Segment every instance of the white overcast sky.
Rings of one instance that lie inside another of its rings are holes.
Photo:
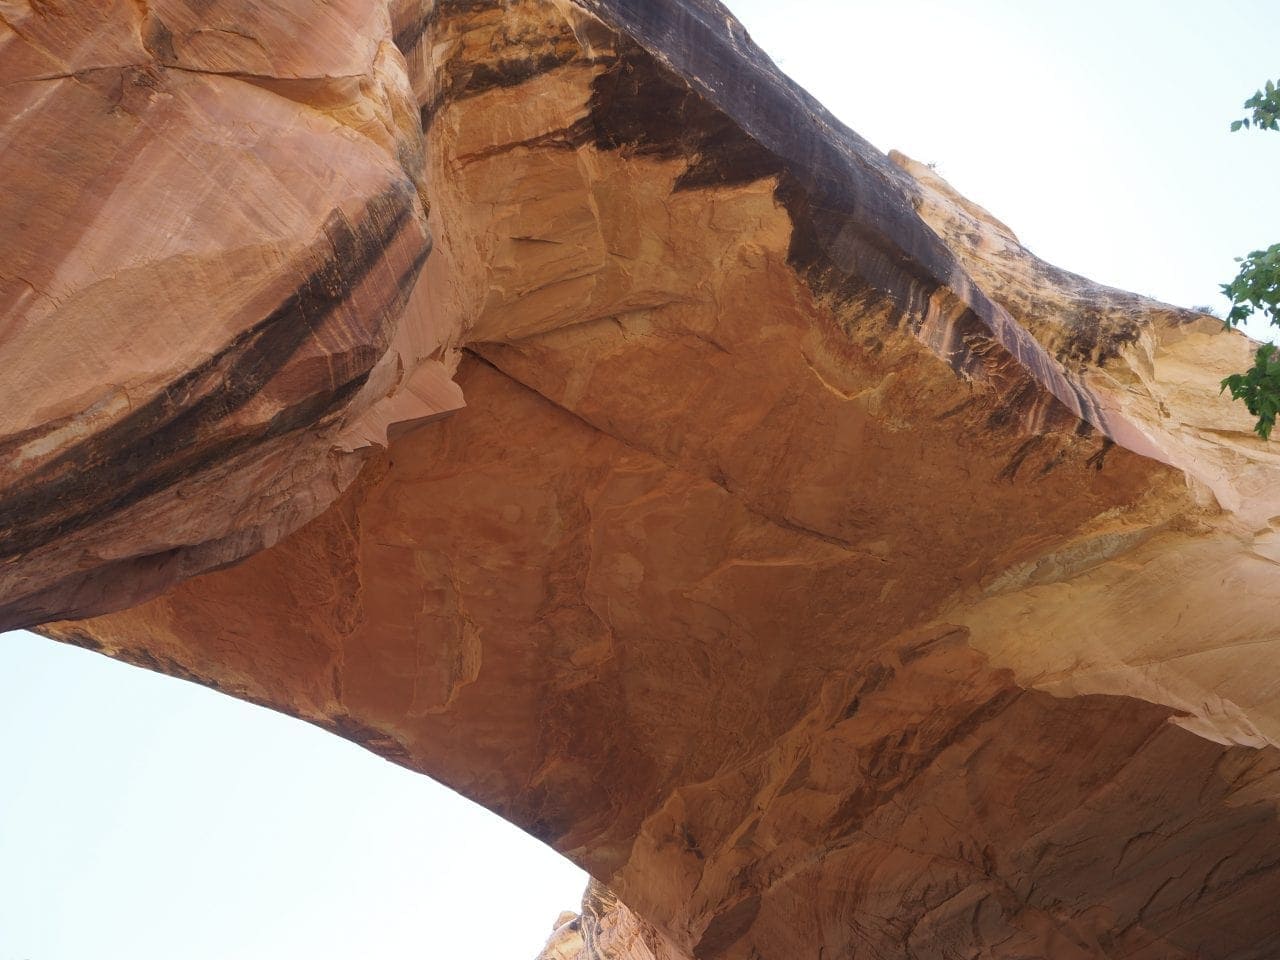
[[[585,877],[545,848],[442,788],[311,727],[222,696],[26,635],[0,637],[0,960],[420,960],[437,957],[532,960],[559,911],[576,905]],[[1128,0],[926,2],[922,0],[741,0],[732,7],[767,52],[847,123],[885,151],[895,147],[927,163],[1006,223],[1039,255],[1091,278],[1184,305],[1222,305],[1216,289],[1234,274],[1233,257],[1280,240],[1280,134],[1228,134],[1243,99],[1268,77],[1280,77],[1276,1]]]

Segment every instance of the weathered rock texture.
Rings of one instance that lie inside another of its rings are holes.
[[[383,5],[358,0],[324,3],[42,0],[0,3],[0,183],[0,345],[6,362],[0,398],[0,621],[11,624],[114,609],[269,545],[324,509],[358,472],[364,456],[340,453],[386,438],[386,425],[426,419],[461,405],[439,356],[454,328],[434,317],[418,276],[430,250],[419,111]]]
[[[0,64],[4,252],[0,607],[6,620],[305,717],[450,784],[565,852],[608,886],[550,956],[694,958],[1270,958],[1280,954],[1280,682],[1273,614],[1280,559],[1280,460],[1215,386],[1250,350],[1216,321],[1092,284],[1036,260],[1003,225],[904,157],[883,157],[782,76],[713,0],[453,0],[449,2],[170,0],[114,8],[1,3]]]
[[[682,956],[682,952],[657,930],[636,916],[605,887],[593,880],[589,884],[583,899],[582,912],[562,914],[546,946],[536,960],[585,960],[591,958],[614,960],[648,960]]]

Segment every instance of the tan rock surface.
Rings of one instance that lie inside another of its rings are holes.
[[[581,913],[564,913],[558,919],[554,930],[538,960],[666,960],[683,956],[663,935],[634,914],[609,891],[596,881],[591,881],[584,896]]]
[[[152,212],[140,186],[111,189],[118,212],[93,231],[69,212],[41,227],[52,261],[30,244],[0,348],[24,358],[55,347],[20,338],[42,292],[43,329],[74,329],[128,296],[136,350],[84,355],[82,372],[24,388],[12,433],[35,429],[54,466],[16,470],[35,498],[75,463],[56,430],[110,459],[123,413],[97,399],[123,387],[199,404],[164,389],[286,296],[339,224],[389,189],[412,209],[368,241],[368,273],[338,272],[342,308],[239,407],[151,450],[168,485],[86,514],[75,496],[29,500],[46,511],[3,513],[50,535],[9,565],[1,594],[18,618],[116,610],[169,582],[270,543],[338,497],[316,519],[237,565],[183,581],[149,602],[77,622],[45,622],[43,632],[300,715],[450,784],[565,852],[599,879],[576,930],[560,927],[548,958],[1265,958],[1280,952],[1280,763],[1271,599],[1276,593],[1278,460],[1215,386],[1250,350],[1215,321],[1093,284],[1036,261],[1004,226],[906,158],[885,158],[788,83],[710,0],[367,3],[333,5],[333,21],[290,32],[305,4],[151,5],[174,39],[142,24],[57,37],[59,64],[98,62],[139,38],[174,97],[151,149],[174,152],[184,130],[207,131],[228,180],[198,203],[172,185]],[[25,151],[78,148],[123,185],[166,166],[33,126]],[[234,141],[257,122],[258,91],[281,136],[324,136],[323,154]],[[372,372],[347,394],[317,358],[360,354]],[[183,561],[141,587],[131,562],[177,543]],[[406,426],[457,404],[443,384],[458,349],[465,412],[417,430]],[[231,84],[250,92],[201,126],[198,99]],[[176,289],[201,313],[189,331],[158,305]],[[69,206],[67,173],[31,188]],[[122,458],[121,490],[154,461]],[[223,11],[258,40],[247,46],[224,33]],[[251,230],[232,215],[265,206],[275,212]],[[362,106],[389,120],[378,135],[360,128]],[[274,410],[310,412],[273,434]],[[16,37],[36,36],[34,25],[4,13]],[[167,251],[174,235],[204,255]],[[297,169],[319,154],[328,173]]]
[[[359,470],[364,457],[336,455],[386,437],[360,420],[378,400],[395,393],[394,415],[373,414],[374,422],[421,420],[459,407],[461,399],[435,355],[451,333],[432,315],[416,282],[430,246],[420,187],[421,131],[403,57],[391,42],[389,12],[363,0],[328,4],[83,2],[0,3],[0,178],[7,187],[0,195],[0,347],[8,363],[0,387],[0,620],[10,625],[118,608],[193,574],[268,546],[325,508]]]

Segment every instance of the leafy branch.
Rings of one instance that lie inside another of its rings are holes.
[[[1280,130],[1280,97],[1277,93],[1276,84],[1268,79],[1264,88],[1257,91],[1242,106],[1253,111],[1252,117],[1247,117],[1233,122],[1230,128],[1232,132],[1252,127],[1265,130]]]
[[[1232,374],[1221,381],[1222,390],[1229,391],[1233,399],[1243,401],[1251,414],[1259,418],[1254,430],[1264,440],[1269,439],[1280,409],[1280,361],[1275,344],[1264,344],[1256,352],[1254,366],[1244,373]]]
[[[1257,313],[1263,314],[1271,325],[1280,326],[1280,243],[1263,250],[1255,250],[1246,257],[1235,259],[1241,266],[1234,280],[1220,287],[1232,305],[1224,323],[1234,327]],[[1231,375],[1221,380],[1221,390],[1230,392],[1233,399],[1243,401],[1250,413],[1258,418],[1254,431],[1264,439],[1269,439],[1280,411],[1280,353],[1274,345],[1266,344],[1256,351],[1253,367],[1245,372]],[[1255,92],[1243,105],[1252,115],[1231,123],[1230,130],[1253,129],[1280,131],[1280,93],[1275,82],[1268,80],[1263,88]]]

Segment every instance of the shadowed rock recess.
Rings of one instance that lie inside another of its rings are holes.
[[[1211,319],[1094,284],[1035,259],[1005,226],[908,158],[880,154],[784,77],[714,0],[107,0],[0,2],[0,620],[298,715],[456,788],[565,853],[595,876],[580,917],[565,917],[543,956],[557,960],[1273,958],[1280,954],[1280,635],[1280,459],[1215,385],[1247,362],[1251,344]]]

